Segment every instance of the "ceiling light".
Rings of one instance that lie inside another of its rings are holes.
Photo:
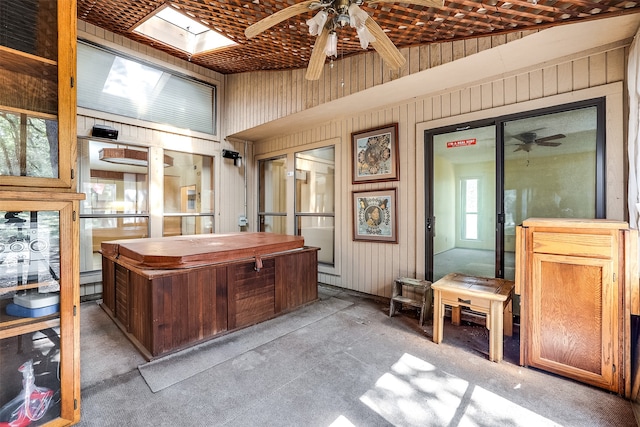
[[[126,148],[104,148],[99,151],[99,159],[111,163],[128,165],[148,167],[148,151],[135,150]],[[173,166],[173,158],[167,155],[164,155],[164,167],[168,167]]]
[[[459,12],[455,14],[454,17],[459,19],[464,17],[466,15],[463,13]]]
[[[440,22],[444,21],[444,18],[440,17],[437,17],[433,20],[436,22]]]
[[[310,35],[318,36],[324,27],[328,17],[328,13],[322,9],[313,17],[307,20],[306,23],[308,27]]]
[[[324,51],[325,55],[330,57],[333,56],[337,56],[337,44],[338,42],[337,35],[334,31],[329,34]]]

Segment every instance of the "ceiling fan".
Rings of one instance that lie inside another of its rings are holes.
[[[513,135],[512,137],[522,142],[517,147],[513,152],[522,151],[530,152],[535,145],[545,146],[550,147],[556,147],[562,144],[559,142],[555,142],[555,140],[567,137],[563,134],[558,134],[545,137],[541,138],[537,138],[537,133],[534,131],[527,131],[517,135]]]
[[[367,49],[369,43],[376,50],[386,64],[392,69],[399,69],[407,61],[404,57],[378,24],[363,10],[359,6],[365,3],[369,4],[380,3],[399,3],[416,5],[428,7],[442,7],[445,0],[305,0],[299,3],[286,7],[246,28],[245,36],[249,39],[290,18],[311,11],[318,11],[313,18],[306,20],[311,35],[317,36],[310,58],[305,79],[312,80],[319,80],[325,61],[325,56],[337,56],[337,37],[336,30],[346,26],[350,26],[355,29],[363,49]]]

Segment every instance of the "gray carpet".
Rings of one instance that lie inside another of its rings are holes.
[[[82,375],[81,426],[324,426],[556,426],[637,427],[630,402],[613,394],[544,372],[518,366],[518,335],[505,339],[505,360],[500,363],[488,362],[488,333],[484,327],[467,324],[455,327],[445,320],[444,341],[438,345],[433,343],[431,321],[419,328],[415,312],[407,310],[392,318],[388,318],[388,303],[333,288],[320,286],[321,304],[333,304],[332,299],[343,300],[345,307],[289,332],[263,340],[256,339],[254,348],[246,349],[209,368],[153,393],[137,368],[144,361],[97,304],[83,304],[81,310],[82,338]],[[202,352],[213,358],[237,344],[230,340]]]
[[[259,347],[318,321],[339,311],[351,305],[353,303],[332,297],[306,306],[298,310],[202,344],[138,366],[139,371],[151,390],[157,392],[233,358],[240,357],[251,350]]]

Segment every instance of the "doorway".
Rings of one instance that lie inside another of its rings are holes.
[[[425,131],[426,249],[426,280],[435,281],[452,272],[485,277],[495,277],[513,280],[515,276],[515,228],[526,219],[534,217],[605,218],[604,187],[605,143],[604,98],[592,100],[483,121]]]

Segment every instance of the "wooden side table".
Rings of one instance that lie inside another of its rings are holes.
[[[503,333],[510,336],[513,330],[512,297],[515,282],[503,279],[475,277],[456,273],[450,273],[431,285],[434,295],[433,341],[439,344],[443,338],[443,319],[446,305],[452,306],[452,319],[455,315],[454,311],[459,311],[460,307],[467,307],[474,311],[486,314],[487,318],[486,325],[490,332],[489,341],[489,360],[496,362],[502,361],[503,355]]]
[[[402,277],[394,280],[392,292],[392,296],[390,300],[390,305],[389,316],[391,317],[395,314],[398,303],[401,309],[402,304],[409,305],[420,309],[420,326],[424,325],[424,319],[431,315],[431,307],[432,299],[431,282],[424,280]],[[409,287],[420,293],[420,299],[410,298],[407,296],[403,295],[403,286]]]

